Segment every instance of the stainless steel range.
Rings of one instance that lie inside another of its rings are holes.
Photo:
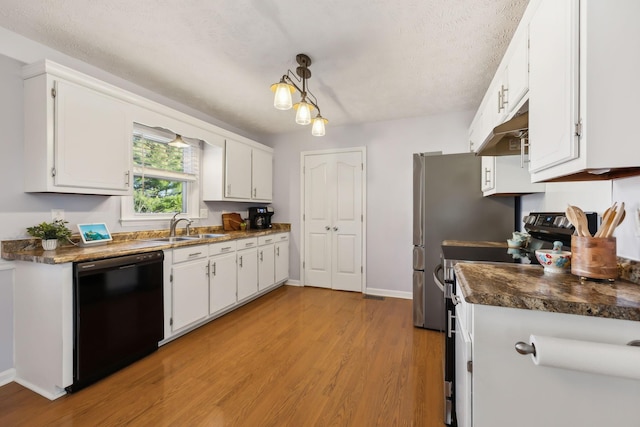
[[[444,290],[445,310],[445,354],[444,363],[445,425],[458,426],[458,411],[462,410],[461,401],[470,401],[471,385],[468,381],[469,376],[456,371],[456,367],[472,372],[472,363],[461,359],[463,351],[456,351],[455,305],[459,302],[453,268],[457,262],[537,263],[534,253],[537,249],[552,248],[554,241],[562,241],[563,250],[570,250],[571,236],[575,229],[562,212],[543,212],[529,214],[523,218],[524,228],[531,236],[529,243],[523,248],[512,249],[499,242],[481,242],[443,241],[441,248],[442,252],[441,263],[433,272],[434,280]],[[589,229],[592,234],[597,230],[599,217],[596,213],[587,213]],[[460,418],[469,419],[468,415],[460,414]]]

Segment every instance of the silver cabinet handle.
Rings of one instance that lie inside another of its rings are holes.
[[[263,259],[263,251],[260,251],[260,255],[259,253],[260,257],[259,258],[262,263]]]
[[[221,248],[221,251],[227,251],[231,250],[231,247],[225,247]]]
[[[255,188],[254,187],[253,193],[253,197],[255,198],[257,193],[257,189]]]
[[[534,357],[536,354],[536,349],[534,345],[523,342],[517,342],[515,345],[515,350],[520,354],[525,355],[532,354]]]
[[[213,266],[213,274],[215,277],[216,273],[216,264],[214,261]]]
[[[240,256],[239,259],[239,266],[242,267],[243,267],[243,256]]]
[[[202,252],[198,252],[194,253],[191,253],[187,256],[189,257],[193,257],[198,256],[202,254]]]
[[[338,231],[339,230],[337,226],[334,226],[333,229],[333,231]]]
[[[490,176],[491,170],[492,169],[486,168],[484,169],[485,177],[485,185],[489,185],[489,184],[491,180]]]
[[[276,255],[279,256],[280,256],[279,251],[279,247],[277,247],[276,250]]]
[[[210,266],[208,263],[206,266],[206,276],[209,276],[210,274]]]
[[[330,230],[330,226],[325,226],[325,230],[329,231]]]

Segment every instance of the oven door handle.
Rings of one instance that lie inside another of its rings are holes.
[[[433,278],[435,283],[440,289],[444,294],[445,292],[445,286],[444,282],[440,279],[439,274],[443,269],[443,268],[442,264],[438,264],[435,268],[433,272]]]

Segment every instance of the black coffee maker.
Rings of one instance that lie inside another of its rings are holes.
[[[249,223],[249,229],[268,229],[272,227],[271,222],[271,217],[274,213],[273,208],[271,207],[248,207]]]

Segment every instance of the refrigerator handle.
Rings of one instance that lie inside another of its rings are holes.
[[[444,294],[445,292],[445,285],[441,279],[440,280],[439,273],[444,270],[442,264],[438,264],[435,268],[433,272],[433,278],[435,283],[440,289]]]

